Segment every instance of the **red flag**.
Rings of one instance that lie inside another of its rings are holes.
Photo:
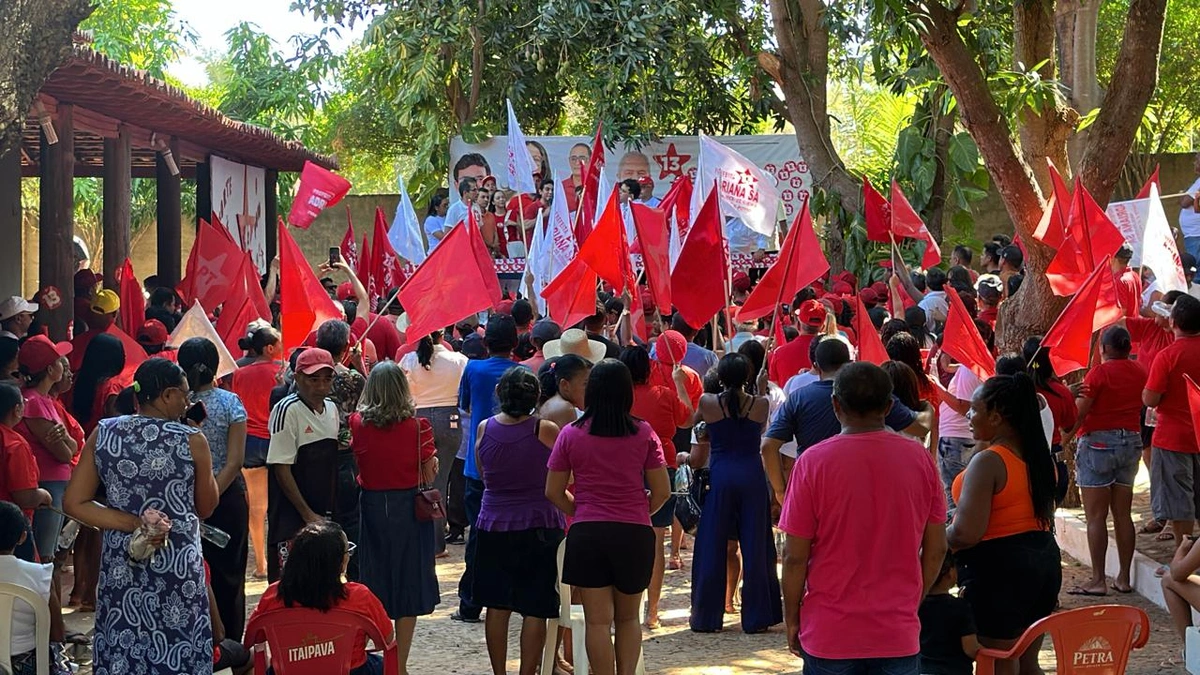
[[[1156,164],[1155,168],[1150,176],[1144,184],[1135,199],[1146,199],[1150,197],[1150,189],[1152,185],[1161,186],[1159,175],[1160,165]]]
[[[577,257],[585,262],[600,278],[613,286],[617,295],[623,291],[627,281],[632,275],[629,259],[629,249],[621,209],[618,203],[617,190],[614,189],[609,197],[609,201],[600,219],[586,241],[581,244]]]
[[[947,286],[946,291],[949,302],[949,309],[943,336],[943,350],[969,369],[983,381],[995,375],[995,357],[988,348],[975,324],[958,294],[954,289]]]
[[[286,354],[302,343],[305,338],[324,321],[345,318],[342,310],[326,292],[280,217],[278,224],[279,231],[281,312],[280,321],[284,349]]]
[[[632,206],[633,220],[642,251],[643,266],[646,276],[647,285],[657,307],[670,308],[672,304],[670,288],[669,244],[667,216],[666,211],[635,203]],[[640,295],[631,288],[631,296]]]
[[[565,329],[573,326],[588,317],[596,313],[596,289],[598,278],[595,272],[577,256],[542,290],[541,297],[546,301],[550,316]]]
[[[356,274],[359,280],[368,291],[371,287],[371,263],[373,259],[371,250],[367,236],[364,234],[358,262],[355,268]]]
[[[1042,348],[1051,348],[1050,359],[1056,374],[1061,376],[1088,367],[1092,334],[1118,321],[1124,313],[1118,300],[1115,280],[1108,263],[1109,257],[1105,256],[1087,278],[1042,339]]]
[[[371,264],[371,284],[368,288],[368,295],[372,301],[385,296],[393,289],[402,285],[405,281],[402,261],[392,247],[387,234],[387,220],[381,208],[377,207],[375,214]]]
[[[224,302],[234,281],[240,278],[238,274],[245,253],[227,236],[222,234],[218,228],[201,220],[197,236],[188,260],[185,278],[180,282],[179,289],[185,301],[189,303],[198,300],[207,312],[211,313]]]
[[[1064,239],[1046,270],[1046,275],[1054,294],[1061,296],[1077,293],[1080,286],[1096,267],[1098,260],[1114,255],[1124,242],[1124,237],[1084,187],[1076,180]]]
[[[232,233],[228,229],[222,222],[216,213],[212,213],[210,222],[217,232],[233,245],[238,245],[238,241],[234,238]]]
[[[705,200],[684,243],[671,279],[674,305],[681,316],[690,326],[701,327],[714,315],[726,306],[729,262],[718,203],[718,191],[713,189]]]
[[[576,219],[575,238],[581,246],[590,235],[593,229],[596,211],[600,195],[598,196],[600,176],[605,164],[605,149],[603,144],[602,123],[598,123],[596,130],[589,159],[582,174],[583,189],[579,203]]]
[[[120,299],[120,308],[118,316],[119,325],[123,328],[126,333],[136,334],[145,321],[145,299],[142,286],[135,276],[131,261],[128,257],[115,273]]]
[[[347,228],[340,246],[340,252],[343,259],[352,270],[356,270],[359,266],[360,254],[352,224],[349,206],[347,205],[346,209],[347,219]]]
[[[309,161],[305,161],[295,198],[288,216],[288,223],[301,229],[307,229],[324,209],[337,204],[349,191],[352,185],[349,181],[331,171]]]
[[[886,349],[882,342],[879,334],[874,326],[860,297],[855,295],[856,306],[854,310],[851,326],[858,339],[858,360],[880,365],[889,359]]]
[[[476,266],[488,289],[493,308],[500,303],[503,296],[496,271],[494,261],[483,240],[481,231],[474,215],[474,208],[468,211],[467,227],[470,233],[470,241]],[[542,226],[536,223],[535,227]]]
[[[672,214],[674,218],[674,226],[678,228],[680,242],[685,240],[690,224],[690,206],[692,199],[693,185],[691,179],[685,174],[674,181],[661,201],[659,207],[666,214],[667,222],[671,224]]]
[[[226,302],[214,326],[222,342],[232,354],[239,354],[243,353],[238,344],[240,338],[246,335],[248,325],[259,317],[252,301],[248,298],[244,298],[237,302]]]
[[[747,298],[738,314],[740,322],[760,318],[769,314],[782,302],[790,299],[800,290],[825,274],[830,268],[813,228],[807,197],[801,210],[797,215],[783,242],[776,260],[766,272]]]
[[[863,179],[863,198],[864,218],[866,222],[867,237],[868,241],[882,242],[886,243],[891,241],[890,233],[892,217],[890,204],[871,184],[864,174]]]
[[[494,302],[489,282],[480,268],[470,263],[475,255],[471,238],[476,235],[468,226],[454,226],[429,257],[417,268],[400,289],[398,297],[408,314],[410,322],[406,335],[409,344],[414,344],[432,332],[492,306]]]
[[[242,277],[242,283],[233,285],[229,299],[222,306],[230,305],[230,299],[237,305],[243,297],[249,301],[256,318],[269,320],[273,317],[269,304],[265,296],[257,273],[257,269],[249,253],[244,253],[244,259],[240,270]]]
[[[1052,185],[1052,192],[1050,197],[1047,201],[1047,208],[1033,236],[1051,248],[1058,249],[1065,238],[1072,196],[1061,175],[1051,160],[1047,159],[1047,163]]]
[[[926,243],[925,249],[922,260],[922,267],[927,269],[941,263],[940,248],[934,239],[919,215],[915,211],[901,190],[897,182],[893,179],[891,193],[891,230],[896,236],[921,240]]]
[[[1193,420],[1200,419],[1200,387],[1188,374],[1183,375],[1187,383],[1188,399],[1191,416]],[[1197,444],[1200,445],[1200,425],[1193,424],[1194,432],[1196,436]]]

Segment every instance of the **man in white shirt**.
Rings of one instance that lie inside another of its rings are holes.
[[[1181,208],[1179,222],[1183,237],[1185,250],[1195,258],[1200,258],[1200,177],[1198,177],[1187,190],[1180,203]],[[1200,152],[1194,158],[1194,171],[1200,176]]]
[[[28,523],[20,508],[11,502],[0,502],[0,583],[10,583],[32,591],[44,600],[44,607],[49,608],[50,592],[53,564],[36,564],[19,559],[13,554],[16,547],[25,541],[28,534]],[[37,645],[36,636],[36,616],[34,608],[23,600],[18,599],[13,604],[11,617],[5,617],[6,621],[11,621],[10,627],[11,635],[10,652],[15,672],[23,672],[21,665],[26,663],[33,664]]]
[[[926,285],[928,290],[918,304],[925,312],[927,317],[926,324],[927,329],[932,332],[936,330],[937,325],[946,321],[949,307],[947,297],[944,289],[947,279],[946,272],[934,266],[926,271]]]
[[[0,336],[18,340],[26,335],[33,319],[33,314],[38,311],[38,305],[27,301],[19,296],[12,296],[0,303]]]
[[[476,199],[478,191],[478,181],[470,176],[459,180],[458,189],[460,199],[448,208],[440,234],[432,232],[427,232],[429,239],[429,252],[432,253],[435,248],[451,229],[459,223],[467,219],[469,211],[472,207]]]

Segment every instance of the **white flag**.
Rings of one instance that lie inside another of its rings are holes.
[[[717,142],[705,134],[700,134],[698,164],[691,208],[693,219],[715,183],[718,190],[721,211],[724,216],[738,217],[751,230],[769,236],[774,235],[779,205],[779,195],[773,179],[763,172],[759,167],[739,153]]]
[[[507,175],[509,188],[518,192],[533,193],[538,191],[533,179],[534,168],[532,159],[526,146],[526,140],[517,120],[511,101],[507,99],[508,121],[507,148]]]
[[[682,239],[675,209],[671,209],[671,213],[668,216],[669,240],[669,269],[673,272],[682,249]]]
[[[1148,215],[1142,235],[1142,265],[1149,267],[1155,273],[1158,289],[1164,293],[1175,289],[1186,293],[1188,288],[1182,267],[1180,256],[1160,199],[1157,185],[1152,184],[1150,193]]]
[[[552,202],[544,240],[544,249],[540,252],[544,259],[545,265],[538,265],[539,269],[544,270],[543,286],[558,275],[575,257],[579,248],[575,238],[564,188],[561,181],[555,181]]]
[[[167,346],[178,349],[188,339],[199,337],[207,339],[216,346],[219,358],[216,378],[224,377],[235,372],[238,368],[235,360],[218,334],[198,299],[189,310],[182,316],[167,342]]]
[[[1141,266],[1144,244],[1144,237],[1151,213],[1151,200],[1147,198],[1126,201],[1112,202],[1106,207],[1106,214],[1121,233],[1134,252],[1129,265],[1136,267]],[[1158,208],[1161,212],[1161,203]]]
[[[598,181],[596,207],[596,211],[593,223],[593,226],[598,223],[610,199],[613,187],[605,172],[601,170]]]
[[[392,247],[398,255],[413,265],[420,265],[425,259],[427,254],[421,233],[421,226],[407,190],[402,175],[398,180],[400,199],[392,224],[388,232],[388,238]]]

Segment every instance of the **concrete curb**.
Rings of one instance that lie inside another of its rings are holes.
[[[1082,513],[1059,509],[1055,516],[1056,538],[1061,550],[1077,560],[1083,565],[1090,567],[1090,554],[1088,549],[1086,522]],[[1135,551],[1132,563],[1131,576],[1131,585],[1136,592],[1165,611],[1167,610],[1159,579],[1154,573],[1160,564],[1141,553]],[[1119,567],[1115,540],[1110,535],[1105,564],[1105,574],[1109,577],[1115,577]],[[1110,591],[1109,598],[1119,598],[1120,594]]]

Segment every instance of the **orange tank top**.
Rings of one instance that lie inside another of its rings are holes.
[[[1007,474],[1005,486],[992,496],[992,505],[988,526],[982,539],[986,541],[1031,531],[1041,531],[1047,529],[1040,525],[1036,516],[1030,491],[1027,466],[1023,460],[1006,447],[997,445],[987,448],[1002,458]],[[954,480],[952,486],[952,497],[959,502],[965,472],[959,474]]]

